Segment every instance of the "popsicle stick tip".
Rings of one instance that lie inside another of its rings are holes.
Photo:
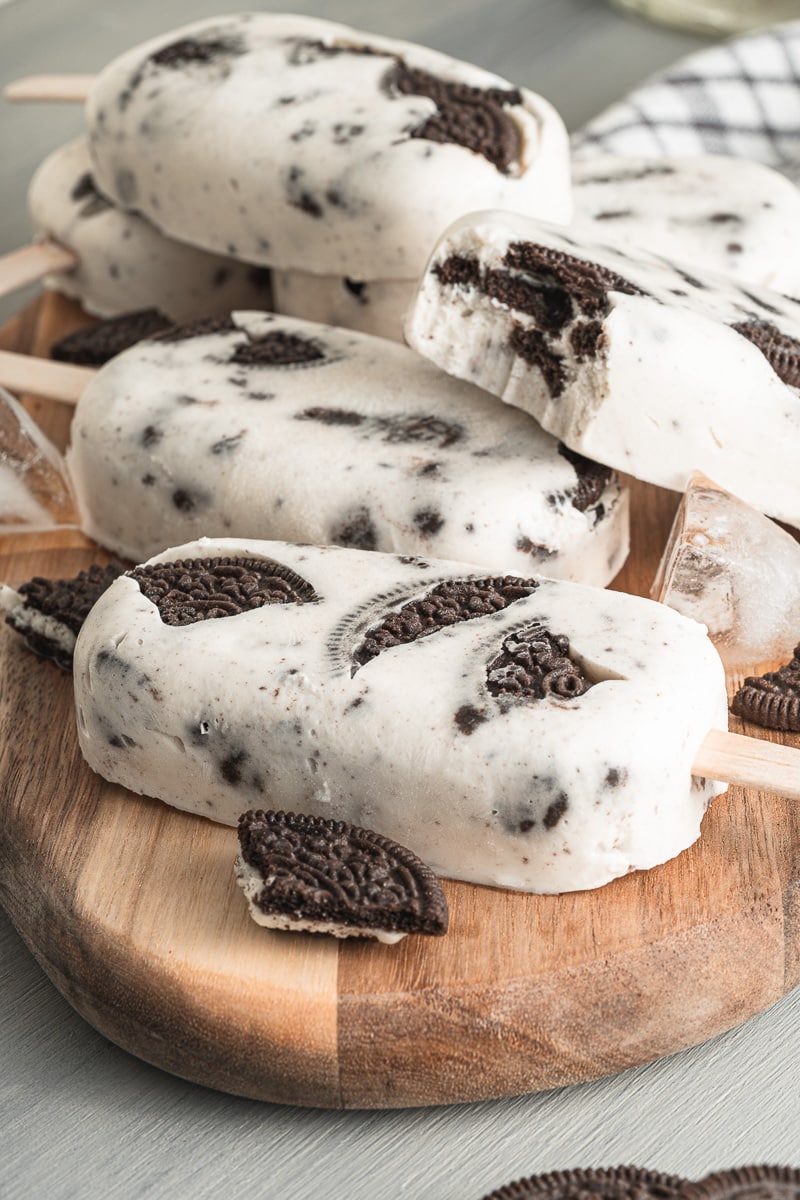
[[[7,351],[0,351],[0,384],[15,393],[28,394],[75,405],[95,374],[94,370]]]
[[[750,787],[791,799],[800,799],[800,749],[728,731],[712,730],[705,738],[694,760],[692,771],[694,775],[724,782],[735,786]]]
[[[58,272],[73,269],[78,263],[78,257],[73,251],[51,239],[43,239],[0,256],[0,296],[4,296],[18,289],[40,281],[52,272]]]
[[[88,96],[94,77],[90,75],[48,75],[44,74],[23,77],[6,85],[3,90],[4,98],[12,102],[84,102]]]

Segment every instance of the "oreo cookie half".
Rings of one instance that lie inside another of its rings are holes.
[[[53,580],[37,577],[22,585],[16,590],[7,585],[0,587],[0,607],[6,611],[6,623],[24,637],[30,649],[39,655],[51,660],[65,671],[72,671],[73,653],[78,634],[90,610],[99,597],[126,568],[121,562],[114,561],[103,567],[94,564],[71,579]]]
[[[238,819],[239,852],[235,866],[237,881],[245,893],[252,918],[259,924],[272,928],[330,934],[339,938],[360,937],[392,943],[411,933],[444,935],[448,924],[447,902],[438,878],[411,851],[372,831],[346,823],[301,814],[249,810]]]
[[[800,732],[800,646],[797,646],[791,661],[773,672],[768,672],[759,677],[747,677],[731,702],[731,711],[736,715],[761,726],[785,732]]]
[[[761,1165],[751,1165],[711,1174],[698,1182],[687,1186],[683,1193],[682,1200],[800,1200],[800,1170],[788,1167]]]
[[[533,1176],[510,1183],[487,1195],[483,1200],[574,1200],[671,1200],[682,1196],[689,1182],[678,1177],[631,1166],[603,1169],[574,1169]]]
[[[128,313],[101,321],[97,324],[79,329],[55,342],[51,347],[50,354],[53,359],[87,367],[99,367],[134,344],[171,328],[175,324],[153,307]]]

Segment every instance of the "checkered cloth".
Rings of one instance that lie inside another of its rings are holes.
[[[740,37],[689,56],[665,72],[659,73],[587,124],[573,139],[573,153],[582,157],[602,152],[659,157],[710,154],[744,157],[776,167],[800,183],[800,20]]]

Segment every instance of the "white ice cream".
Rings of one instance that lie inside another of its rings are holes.
[[[456,217],[477,207],[519,209],[552,220],[570,219],[569,148],[563,123],[548,101],[483,70],[421,46],[371,35],[315,18],[251,12],[209,19],[157,37],[119,57],[99,74],[88,101],[87,114],[96,177],[101,191],[121,206],[139,211],[166,233],[216,252],[275,267],[368,280],[417,278],[440,232]],[[501,154],[497,163],[483,153],[446,140],[457,121],[442,115],[436,100],[409,88],[428,87],[417,72],[462,89],[459,122],[470,127],[473,141]]]
[[[339,276],[318,276],[298,271],[274,271],[273,276],[274,310],[283,314],[352,329],[376,336],[403,342],[403,327],[405,315],[415,296],[418,280],[356,280]]]
[[[437,873],[482,883],[545,893],[596,887],[620,875],[666,861],[696,840],[707,803],[723,786],[691,777],[693,758],[709,729],[726,727],[727,705],[722,665],[703,628],[662,605],[624,594],[547,580],[495,613],[458,622],[363,660],[357,655],[368,631],[445,581],[483,578],[481,567],[325,548],[225,539],[173,548],[157,561],[226,557],[266,559],[296,573],[295,588],[306,601],[276,604],[180,626],[166,624],[133,577],[119,577],[94,606],[77,640],[74,671],[78,734],[87,763],[107,779],[229,825],[249,807],[270,807],[346,820],[377,831],[414,851]],[[491,691],[491,674],[510,643],[536,623],[570,639],[569,655],[593,685],[581,696],[523,699]]]
[[[232,307],[271,308],[269,271],[201,250],[166,237],[144,218],[113,205],[95,188],[87,142],[83,137],[56,149],[38,168],[30,184],[28,204],[36,235],[51,237],[75,252],[80,262],[75,268],[47,276],[46,285],[80,301],[87,311],[105,317],[153,307],[177,322],[230,311]]]
[[[732,157],[708,156],[657,159],[605,155],[578,158],[573,162],[574,229],[590,240],[620,245],[626,249],[635,247],[708,270],[723,272],[735,279],[795,295],[800,291],[800,257],[797,253],[797,232],[800,227],[800,190],[783,175],[762,164]]]
[[[440,241],[405,326],[408,343],[452,374],[469,380],[535,416],[547,430],[578,452],[655,484],[681,491],[696,468],[760,511],[800,525],[797,449],[800,437],[800,303],[771,291],[736,284],[724,276],[687,268],[639,250],[628,253],[519,216],[485,212],[457,222]]]
[[[605,585],[620,568],[628,552],[628,495],[613,474],[591,481],[594,464],[573,463],[535,421],[471,386],[452,379],[404,346],[348,331],[257,313],[237,313],[229,326],[207,334],[141,342],[102,368],[81,398],[75,414],[67,460],[86,533],[133,562],[201,535],[268,537],[469,560],[497,570],[551,575]]]

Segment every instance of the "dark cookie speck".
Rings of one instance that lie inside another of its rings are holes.
[[[294,418],[298,420],[313,420],[329,426],[357,426],[363,424],[366,420],[365,416],[355,411],[336,408],[326,408],[317,406],[305,410]]]
[[[331,534],[331,540],[333,544],[356,549],[372,551],[377,549],[378,543],[378,536],[369,510],[364,506],[347,515]]]
[[[241,859],[261,875],[265,884],[255,903],[262,912],[334,925],[379,931],[441,935],[446,932],[448,923],[447,901],[435,874],[410,851],[387,838],[348,823],[283,812],[249,811],[240,817],[238,834]]]
[[[458,729],[462,734],[471,735],[481,724],[486,722],[489,718],[485,710],[476,708],[475,706],[467,704],[459,708],[455,714],[454,720]]]
[[[441,514],[435,509],[428,508],[415,512],[413,518],[414,524],[426,538],[436,535],[442,528],[445,522]]]

